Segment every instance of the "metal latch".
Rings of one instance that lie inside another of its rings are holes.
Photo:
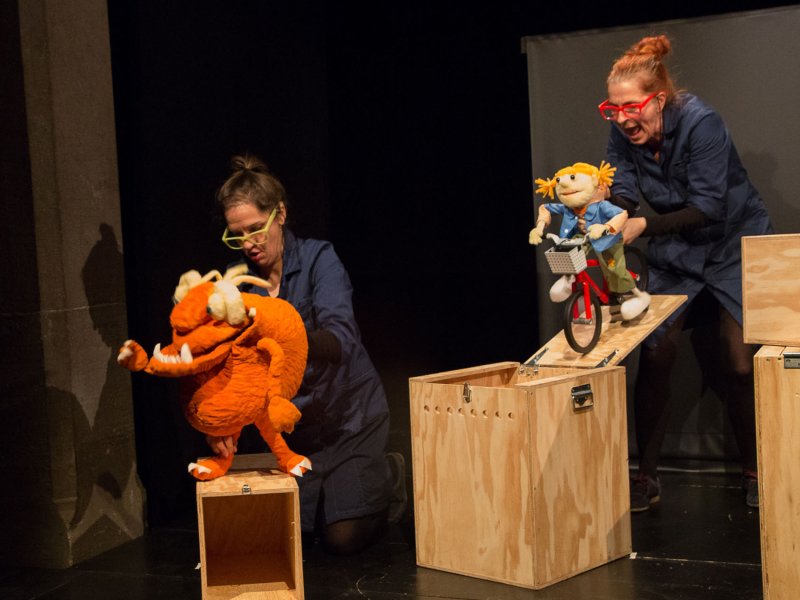
[[[469,382],[464,382],[463,387],[462,394],[462,398],[465,403],[471,403],[471,387]]]
[[[572,395],[573,411],[580,411],[589,409],[593,407],[593,394],[591,388],[591,384],[586,384],[578,386],[572,388]]]
[[[538,373],[539,367],[538,363],[544,355],[549,349],[548,347],[544,347],[540,352],[535,355],[525,363],[520,365],[519,370],[519,375],[534,375]]]
[[[784,369],[800,369],[800,352],[784,352],[783,357]]]
[[[250,495],[251,493],[251,489],[249,485],[248,484],[244,484],[242,487],[242,494],[245,495]]]

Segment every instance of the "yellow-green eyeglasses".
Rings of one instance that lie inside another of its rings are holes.
[[[231,249],[236,250],[240,250],[244,247],[245,241],[255,245],[263,245],[267,243],[269,239],[268,231],[272,224],[276,216],[278,208],[272,209],[272,211],[266,224],[263,228],[256,231],[239,236],[231,236],[227,226],[223,233],[222,240],[225,245]],[[256,241],[259,236],[263,236],[264,239]]]

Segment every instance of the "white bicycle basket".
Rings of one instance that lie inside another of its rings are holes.
[[[584,271],[587,267],[586,255],[582,248],[578,247],[573,247],[568,250],[564,249],[559,250],[557,245],[545,251],[544,255],[553,274],[576,274]]]

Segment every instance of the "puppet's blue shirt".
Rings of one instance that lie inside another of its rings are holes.
[[[588,205],[584,214],[586,233],[592,224],[604,224],[624,210],[607,201],[599,201]],[[554,214],[562,215],[562,219],[559,234],[561,238],[571,238],[582,233],[578,226],[578,217],[570,208],[559,202],[553,202],[544,204],[548,211]],[[593,249],[598,253],[606,250],[621,240],[621,234],[618,232],[614,234],[606,234],[595,240],[589,240]]]

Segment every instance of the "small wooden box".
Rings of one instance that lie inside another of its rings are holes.
[[[800,429],[800,347],[763,346],[759,351],[754,360],[757,438],[758,448],[761,542],[761,554],[764,600],[796,599],[800,586],[800,514],[800,438],[797,433]]]
[[[786,346],[800,345],[800,267],[800,234],[742,237],[744,337],[746,343]]]
[[[606,311],[600,344],[589,354],[579,356],[568,347],[562,331],[525,364],[506,362],[411,378],[410,398],[417,561],[418,565],[534,589],[538,589],[631,553],[625,369],[616,365],[654,328],[685,301],[686,296],[654,296],[650,310],[634,323],[612,323]]]
[[[196,487],[201,568],[202,598],[210,600],[267,598],[277,600],[300,600],[304,598],[298,488],[293,476],[264,467],[267,455],[237,456],[233,468],[224,476],[208,482],[198,482]]]

